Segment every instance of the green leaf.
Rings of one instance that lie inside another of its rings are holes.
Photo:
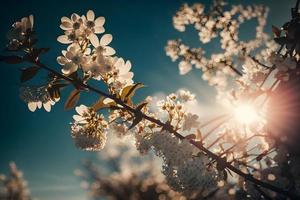
[[[137,83],[132,85],[127,86],[124,88],[123,89],[121,93],[121,100],[125,101],[130,100],[131,100],[131,99],[134,95],[137,89],[144,87],[145,86],[141,83]]]
[[[80,96],[80,91],[76,89],[74,89],[70,94],[68,98],[65,103],[64,107],[67,111],[68,110],[74,107],[78,103]]]
[[[40,68],[41,67],[33,66],[32,67],[28,67],[28,68],[21,69],[22,73],[20,78],[21,82],[23,82],[27,81],[31,79],[36,75]]]

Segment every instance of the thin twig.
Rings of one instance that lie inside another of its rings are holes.
[[[198,142],[193,140],[188,141],[197,148],[205,153],[209,157],[214,160],[220,165],[232,171],[247,180],[257,185],[273,191],[295,199],[299,199],[300,197],[295,194],[292,194],[286,190],[265,182],[259,180],[255,178],[251,175],[243,172],[237,168],[233,166],[228,162],[223,159],[216,154],[211,151]],[[113,95],[108,94],[85,83],[79,82],[77,84],[82,87],[99,94],[105,97],[109,98],[113,100],[118,104],[122,106],[129,111],[137,115],[162,127],[163,129],[168,131],[181,140],[185,139],[185,137],[176,131],[169,125],[157,119],[151,117],[143,113],[139,110],[133,108],[125,103],[120,99]],[[32,63],[46,70],[63,79],[72,83],[75,81],[71,78],[66,76],[50,68],[38,61],[31,60]]]
[[[115,101],[115,102],[123,107],[122,109],[125,109],[133,114],[137,117],[150,121],[162,127],[162,129],[174,134],[174,136],[181,140],[185,139],[185,137],[176,131],[170,124],[162,122],[158,119],[156,119],[145,114],[140,110],[132,107],[128,105],[120,99],[115,95],[108,94],[81,81],[76,80],[66,76],[47,66],[42,63],[37,59],[33,59],[32,57],[25,57],[23,61],[27,61],[32,63],[50,72],[54,75],[71,83],[78,88],[83,89],[97,93],[104,97],[109,98]],[[255,178],[251,175],[243,172],[237,168],[233,166],[228,162],[219,156],[203,146],[203,144],[197,141],[193,140],[189,140],[190,144],[194,145],[197,148],[205,153],[209,157],[216,162],[225,169],[226,168],[234,172],[245,179],[253,183],[281,194],[291,197],[295,198],[299,197],[295,194],[292,194],[287,191],[283,189],[265,182],[263,182]],[[7,56],[1,56],[2,60]]]

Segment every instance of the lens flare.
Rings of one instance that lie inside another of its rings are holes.
[[[254,122],[259,120],[259,116],[254,106],[253,106],[249,104],[239,104],[241,105],[237,105],[237,106],[234,110],[234,116],[237,122],[244,124],[250,124]]]

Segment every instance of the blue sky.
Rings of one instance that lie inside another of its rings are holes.
[[[132,61],[135,82],[142,82],[148,86],[138,94],[142,97],[159,92],[169,93],[181,88],[186,88],[197,94],[198,100],[205,103],[213,102],[214,91],[201,80],[199,71],[194,71],[185,76],[179,76],[176,63],[171,62],[170,58],[165,55],[164,48],[168,39],[182,38],[190,46],[199,46],[197,33],[190,27],[186,33],[177,32],[172,25],[172,17],[183,2],[201,2],[206,4],[211,1],[157,0],[150,1],[132,0],[94,0],[76,1],[72,0],[58,1],[11,0],[2,3],[0,10],[1,31],[0,36],[0,46],[5,47],[6,40],[5,35],[12,23],[24,16],[34,13],[36,31],[40,39],[39,46],[44,47],[51,47],[50,52],[41,60],[54,68],[59,69],[56,58],[64,47],[56,41],[56,37],[62,33],[59,27],[60,17],[69,16],[74,12],[85,14],[87,10],[93,9],[97,15],[106,17],[105,30],[114,36],[112,45],[116,50],[118,55]],[[73,111],[63,111],[63,102],[58,103],[50,113],[40,110],[34,113],[29,112],[26,106],[19,98],[18,89],[20,85],[18,67],[0,63],[1,82],[0,117],[1,121],[0,142],[0,172],[7,172],[8,163],[13,160],[23,170],[35,197],[44,200],[54,199],[59,200],[69,200],[84,199],[85,193],[79,186],[79,181],[73,174],[73,170],[80,166],[80,159],[94,156],[94,154],[77,150],[72,142],[69,131],[69,125]],[[229,3],[240,3],[245,4],[254,3],[267,4],[271,10],[266,32],[270,32],[272,24],[280,25],[289,18],[289,10],[296,0],[245,0],[239,1],[233,0]],[[210,45],[206,51],[210,52],[217,47]],[[242,33],[252,32],[246,25]]]

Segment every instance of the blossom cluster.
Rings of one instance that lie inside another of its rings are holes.
[[[20,90],[20,96],[22,100],[28,104],[28,109],[33,112],[38,108],[39,109],[43,107],[44,107],[45,110],[49,112],[51,111],[51,106],[53,106],[58,99],[53,99],[51,98],[46,86],[39,86],[33,87],[35,86],[32,86],[28,87],[22,87]]]
[[[182,75],[188,73],[194,66],[202,70],[202,78],[218,90],[217,98],[225,105],[229,107],[230,112],[200,124],[199,113],[191,113],[186,107],[192,102],[196,102],[195,95],[186,90],[180,90],[161,99],[151,96],[136,104],[133,99],[136,91],[144,86],[142,83],[134,83],[131,62],[116,56],[116,51],[110,46],[113,36],[104,32],[105,17],[96,17],[92,10],[81,16],[75,13],[68,17],[62,17],[60,27],[65,33],[57,38],[58,42],[69,45],[56,60],[61,66],[61,74],[40,63],[40,56],[48,50],[44,48],[37,48],[35,44],[32,15],[14,24],[8,37],[9,41],[8,50],[22,52],[21,56],[0,56],[1,61],[11,64],[17,64],[25,61],[36,65],[22,70],[21,81],[25,82],[33,78],[42,67],[49,71],[47,82],[40,86],[26,86],[21,89],[21,97],[27,104],[31,111],[44,107],[46,111],[50,111],[52,105],[60,99],[61,89],[68,86],[74,87],[65,104],[66,110],[75,107],[76,113],[71,124],[71,135],[77,147],[89,151],[103,150],[110,160],[134,157],[131,153],[119,155],[110,144],[113,140],[107,139],[111,134],[125,138],[130,135],[134,137],[136,147],[141,154],[153,152],[163,160],[162,170],[168,184],[174,191],[181,192],[187,196],[213,192],[224,186],[227,194],[245,193],[252,198],[260,198],[261,194],[246,181],[252,180],[247,174],[252,174],[258,182],[262,179],[275,184],[285,181],[290,174],[284,175],[284,166],[289,162],[289,172],[297,175],[296,169],[299,165],[292,148],[284,146],[286,139],[282,136],[277,142],[275,136],[269,133],[265,121],[264,114],[270,95],[279,83],[285,82],[294,86],[297,82],[299,57],[298,42],[291,38],[294,29],[289,27],[294,21],[299,22],[299,17],[294,19],[287,25],[282,28],[286,33],[281,38],[281,29],[272,28],[277,40],[272,41],[264,31],[268,9],[263,6],[233,6],[227,11],[224,1],[216,1],[207,13],[203,4],[183,5],[173,18],[173,26],[180,31],[185,31],[186,25],[193,25],[198,32],[200,41],[206,43],[219,36],[222,53],[212,53],[208,58],[202,48],[191,48],[179,40],[169,40],[165,52],[174,61],[179,60],[179,70]],[[130,171],[132,163],[122,162],[117,168],[118,173],[108,177],[120,185],[116,186],[106,178],[102,178],[92,166],[88,164],[88,170],[94,173],[92,178],[98,181],[90,185],[84,185],[95,195],[112,195],[100,187],[104,185],[112,191],[120,187],[125,188],[138,199],[144,199],[140,191],[140,184],[144,190],[160,188],[165,198],[174,198],[169,196],[170,188],[163,189],[158,186],[166,183],[157,181],[153,174],[144,182],[139,179],[149,166],[143,166],[135,172]],[[242,22],[257,19],[255,38],[247,41],[241,41],[238,34]],[[77,106],[81,94],[86,92],[96,92],[101,96],[94,104]],[[228,180],[229,167],[233,167],[244,176],[232,176],[226,185],[221,183]],[[91,81],[100,81],[108,93],[92,86]],[[276,46],[275,42],[282,47],[275,53]],[[267,81],[273,83],[270,87],[266,86]],[[299,183],[295,180],[292,184],[296,187]],[[284,156],[290,157],[282,163]],[[125,170],[120,173],[119,168]],[[129,182],[135,180],[134,184]]]
[[[29,190],[27,181],[24,179],[22,171],[19,170],[14,162],[13,162],[9,164],[10,174],[9,176],[1,175],[0,173],[0,184],[1,182],[0,191],[0,199],[7,200],[11,199],[18,200],[28,200],[32,199],[30,195],[30,190]]]
[[[111,199],[141,199],[150,200],[154,199],[181,200],[188,199],[181,194],[170,189],[160,172],[159,166],[160,162],[151,154],[141,157],[133,144],[134,138],[132,134],[121,138],[114,134],[110,134],[108,140],[108,144],[102,151],[98,153],[98,161],[84,161],[82,168],[75,170],[75,174],[82,180],[81,185],[87,192],[89,198],[93,199],[97,199],[105,197],[109,197]]]
[[[21,48],[23,48],[28,47],[30,42],[34,42],[33,38],[32,37],[34,20],[33,15],[28,16],[30,17],[25,17],[21,19],[21,21],[16,22],[12,25],[12,29],[8,32],[7,37],[9,41],[7,46],[8,50],[15,51]]]
[[[117,92],[125,86],[132,84],[133,73],[130,71],[131,67],[130,61],[125,61],[123,58],[115,56],[115,50],[109,46],[113,38],[111,34],[104,34],[105,30],[103,26],[106,18],[102,17],[95,18],[95,13],[91,10],[89,10],[86,15],[79,16],[77,13],[72,14],[70,18],[62,16],[60,28],[64,31],[64,35],[59,36],[57,39],[61,44],[69,44],[66,50],[62,51],[62,56],[57,57],[57,61],[62,67],[62,71],[65,75],[69,75],[79,70],[80,70],[84,73],[85,77],[91,78],[105,82],[110,88],[112,90]],[[98,38],[97,34],[103,34],[100,39]]]
[[[91,108],[89,108],[84,105],[81,105],[75,108],[78,114],[73,116],[74,121],[72,124],[71,129],[71,133],[77,147],[78,147],[85,150],[92,151],[97,151],[102,150],[106,142],[106,132],[105,132],[108,127],[108,123],[105,120],[103,115],[100,115]]]
[[[180,74],[184,75],[185,74],[192,70],[193,65],[197,68],[202,70],[203,72],[202,78],[214,86],[219,90],[224,90],[228,84],[228,77],[234,76],[240,63],[235,63],[236,59],[242,60],[248,58],[251,52],[262,47],[264,43],[268,42],[269,38],[263,30],[266,23],[266,17],[269,10],[263,6],[232,6],[231,10],[223,11],[224,2],[218,0],[211,8],[208,13],[205,13],[205,5],[196,3],[191,6],[184,4],[179,10],[173,18],[173,24],[176,29],[182,32],[185,31],[185,27],[192,24],[199,34],[199,38],[202,43],[208,43],[214,38],[219,37],[221,48],[224,52],[216,54],[214,53],[209,57],[205,56],[205,51],[201,48],[192,48],[186,45],[180,40],[169,40],[165,49],[167,55],[171,57],[172,61],[179,60],[179,65]],[[247,42],[239,40],[239,27],[247,20],[251,20],[253,19],[257,19],[258,24],[255,37]]]

